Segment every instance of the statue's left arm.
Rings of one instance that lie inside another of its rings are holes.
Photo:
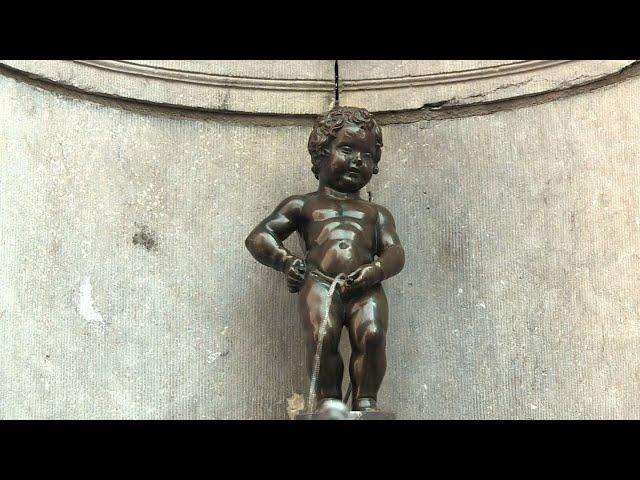
[[[384,207],[378,206],[377,239],[377,252],[378,258],[372,263],[381,269],[382,275],[382,280],[392,277],[401,271],[404,266],[405,258],[405,254],[397,233],[394,219],[390,212]]]

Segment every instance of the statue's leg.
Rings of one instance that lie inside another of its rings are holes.
[[[323,341],[319,372],[317,380],[317,402],[328,398],[341,399],[342,391],[342,381],[344,368],[342,359],[338,349],[341,332],[343,327],[344,311],[343,304],[339,294],[335,291],[329,309],[329,318]],[[313,372],[314,362],[320,326],[323,320],[329,300],[328,295],[330,285],[321,280],[308,276],[299,294],[299,311],[305,334],[307,354],[307,367],[310,378]]]
[[[377,394],[386,370],[386,334],[388,323],[388,306],[386,296],[380,284],[352,298],[346,304],[346,319],[352,351],[349,369],[353,391],[353,402],[354,410],[361,410],[369,408],[376,408]]]

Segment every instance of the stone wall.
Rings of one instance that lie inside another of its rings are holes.
[[[302,339],[293,298],[280,275],[256,263],[243,246],[247,232],[285,196],[316,188],[306,148],[311,119],[303,115],[282,121],[240,116],[174,114],[90,98],[4,70],[0,78],[0,358],[0,418],[175,418],[264,419],[287,418],[287,398],[307,392]],[[640,305],[636,289],[640,279],[640,113],[640,77],[628,76],[607,86],[517,108],[504,107],[490,114],[385,123],[381,172],[370,185],[374,200],[392,210],[408,257],[404,272],[385,283],[391,310],[387,376],[380,393],[380,405],[406,419],[464,418],[638,418],[640,386]],[[295,237],[287,245],[299,251]]]

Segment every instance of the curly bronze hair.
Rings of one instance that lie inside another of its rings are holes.
[[[381,155],[381,149],[383,145],[382,138],[382,131],[370,112],[363,108],[338,106],[326,113],[319,116],[316,120],[308,141],[308,150],[311,156],[313,166],[312,170],[316,178],[318,178],[319,165],[322,160],[328,156],[330,143],[337,135],[339,130],[346,124],[352,124],[366,130],[373,131],[375,136],[376,144],[374,159],[376,165],[373,173],[378,173],[377,163],[379,162]]]

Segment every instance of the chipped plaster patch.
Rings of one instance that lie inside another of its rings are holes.
[[[295,416],[303,412],[305,407],[305,403],[303,395],[298,393],[294,393],[289,397],[287,399],[287,412],[289,419],[294,420]]]
[[[92,286],[90,282],[90,279],[87,275],[83,280],[79,288],[79,297],[77,306],[77,310],[87,323],[94,323],[102,326],[106,326],[106,323],[100,313],[94,308],[92,294]]]
[[[212,363],[218,358],[223,355],[223,352],[218,351],[214,352],[207,350],[207,363],[211,364]]]

